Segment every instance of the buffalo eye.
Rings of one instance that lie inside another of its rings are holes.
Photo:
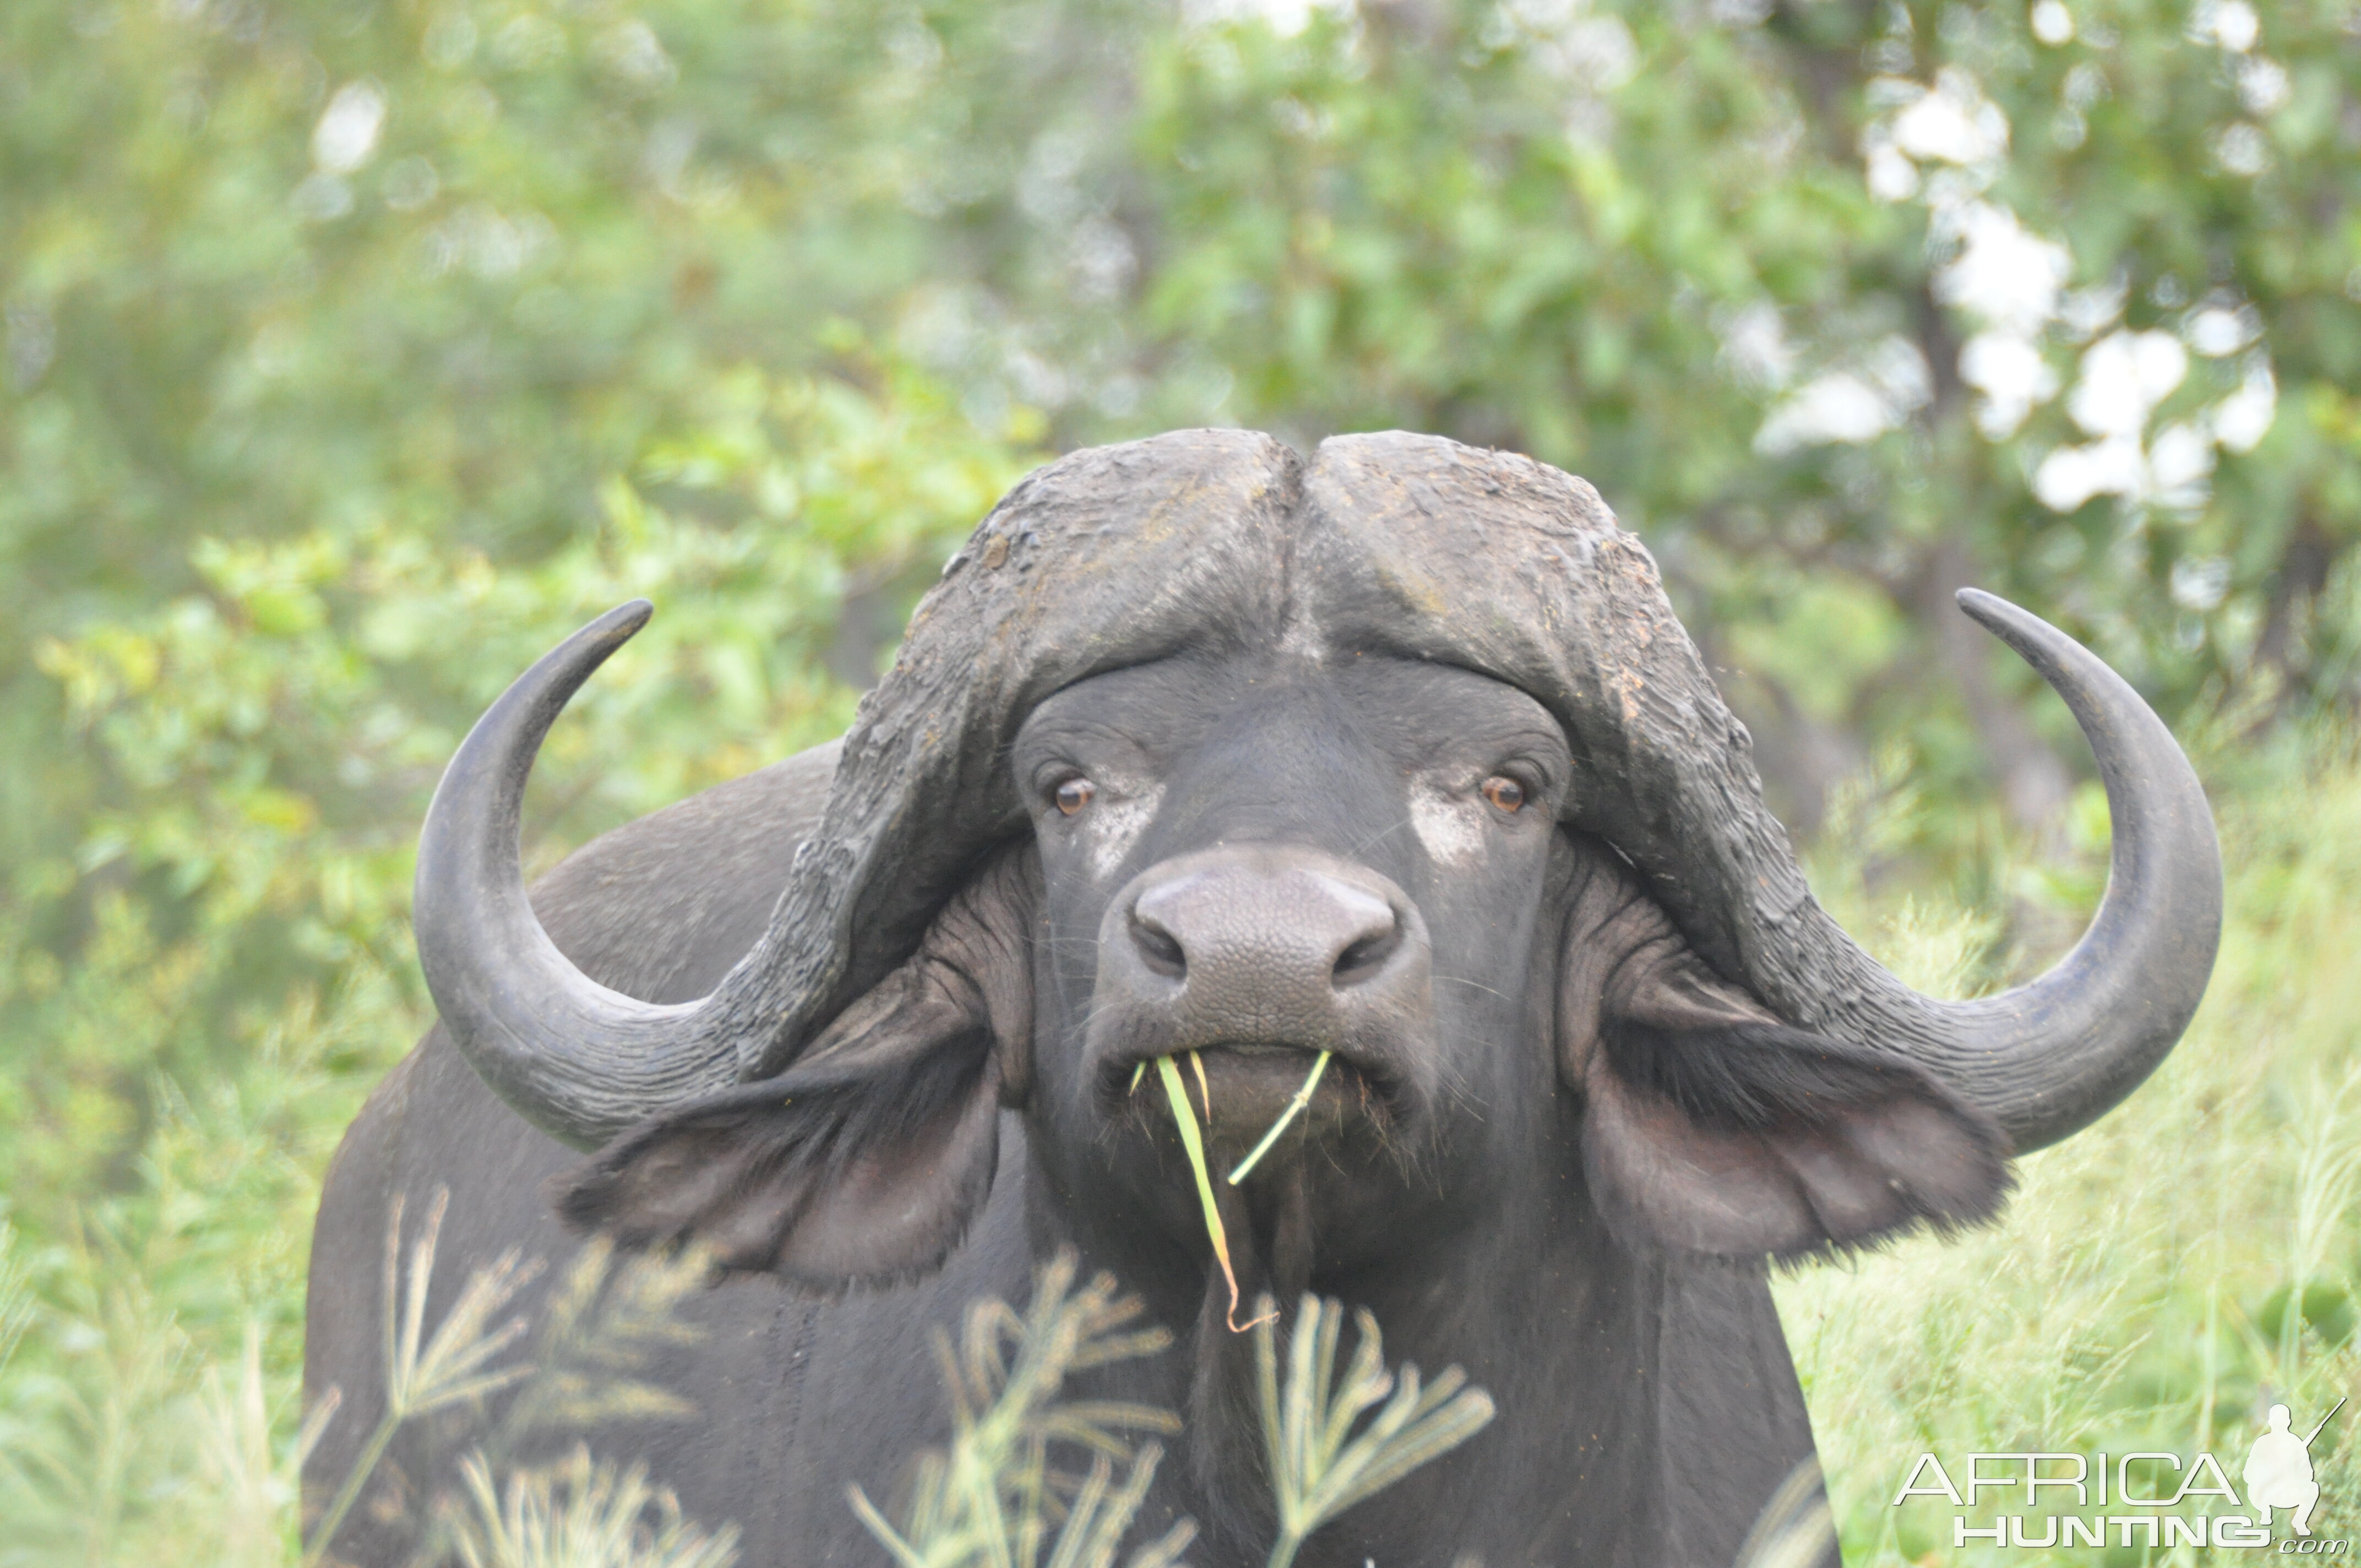
[[[1486,780],[1481,787],[1482,794],[1491,804],[1504,812],[1511,814],[1517,812],[1525,802],[1526,793],[1524,787],[1515,780],[1504,776],[1495,775]]]
[[[1087,778],[1074,778],[1067,781],[1058,786],[1053,796],[1057,807],[1063,814],[1070,817],[1079,813],[1095,795],[1095,787]]]

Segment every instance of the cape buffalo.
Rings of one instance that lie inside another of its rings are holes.
[[[2059,691],[2094,750],[2114,820],[2109,889],[2087,937],[2044,978],[1990,1000],[1949,1003],[1916,995],[1853,944],[1812,899],[1732,718],[1666,598],[1652,559],[1583,481],[1526,458],[1404,433],[1333,438],[1309,460],[1264,435],[1201,430],[1067,455],[1018,485],[949,565],[845,739],[609,834],[525,893],[518,863],[519,802],[540,740],[571,694],[649,612],[617,609],[546,656],[489,711],[451,763],[421,841],[414,922],[441,1024],[369,1102],[330,1170],[313,1243],[307,1387],[340,1386],[346,1406],[310,1465],[314,1506],[383,1406],[380,1260],[392,1199],[451,1189],[438,1303],[469,1266],[509,1247],[560,1255],[568,1226],[646,1246],[697,1240],[741,1279],[698,1299],[708,1340],[668,1369],[698,1418],[596,1433],[600,1452],[644,1457],[698,1518],[739,1522],[752,1565],[883,1562],[844,1500],[848,1482],[881,1494],[950,1423],[928,1338],[984,1295],[1022,1301],[1037,1264],[1062,1246],[1114,1274],[1180,1336],[1172,1353],[1099,1369],[1086,1391],[1173,1407],[1188,1423],[1141,1516],[1147,1530],[1193,1515],[1201,1566],[1261,1563],[1270,1535],[1245,1351],[1165,1107],[1126,1090],[1151,1057],[1202,1050],[1218,1169],[1268,1124],[1322,1049],[1336,1066],[1269,1159],[1218,1198],[1246,1288],[1319,1292],[1375,1311],[1395,1357],[1464,1365],[1500,1409],[1482,1434],[1314,1535],[1300,1562],[1328,1565],[1722,1564],[1813,1440],[1766,1284],[1766,1265],[1990,1218],[2010,1185],[2008,1158],[2081,1129],[2138,1085],[2179,1038],[2207,981],[2219,932],[2219,857],[2201,786],[2161,722],[2095,655],[2028,613],[1973,592],[1961,604]],[[352,1563],[403,1562],[401,1491],[423,1462],[399,1447],[335,1549]]]

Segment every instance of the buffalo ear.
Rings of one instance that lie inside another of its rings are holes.
[[[1789,1025],[1706,968],[1652,903],[1625,903],[1606,925],[1639,940],[1608,943],[1618,962],[1568,962],[1571,975],[1589,971],[1593,1028],[1561,1061],[1582,1092],[1584,1170],[1593,1201],[1617,1234],[1712,1255],[1791,1258],[1876,1242],[1925,1223],[1943,1232],[1993,1218],[2013,1183],[2005,1137],[1994,1123],[1902,1055],[1861,1048]]]
[[[726,1271],[772,1272],[800,1285],[826,1289],[906,1280],[939,1267],[982,1210],[995,1170],[1000,1107],[1022,1098],[1029,1041],[1029,940],[1038,870],[1028,853],[1008,855],[979,876],[943,911],[911,959],[844,1012],[787,1073],[687,1103],[619,1136],[555,1194],[560,1215],[577,1230],[605,1232],[627,1246],[697,1245]]]

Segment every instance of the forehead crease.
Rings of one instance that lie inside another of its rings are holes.
[[[1055,743],[1110,742],[1155,753],[1165,753],[1195,739],[1230,706],[1235,659],[1181,657],[1093,676],[1046,698],[1019,729],[1018,748]]]
[[[1358,711],[1394,714],[1398,721],[1384,728],[1379,738],[1430,750],[1437,743],[1474,742],[1527,748],[1547,754],[1566,750],[1563,729],[1543,706],[1520,689],[1488,676],[1447,665],[1387,658],[1356,660],[1341,680],[1349,704]]]
[[[1267,655],[1177,658],[1092,677],[1045,699],[1019,731],[1018,747],[1111,742],[1175,762],[1204,746],[1233,752],[1283,731],[1322,740],[1316,750],[1333,754],[1337,746],[1384,755],[1411,767],[1459,745],[1477,744],[1562,756],[1567,749],[1562,729],[1547,709],[1528,695],[1494,678],[1448,665],[1389,657],[1356,657],[1323,667]]]
[[[1138,749],[1139,739],[1129,727],[1110,717],[1071,704],[1064,709],[1038,711],[1020,730],[1018,749],[1060,743],[1071,744],[1110,743],[1127,751]]]

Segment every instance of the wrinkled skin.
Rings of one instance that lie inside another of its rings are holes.
[[[1257,1511],[1216,1503],[1258,1497],[1238,1347],[1165,1099],[1151,1077],[1138,1095],[1122,1095],[1138,1061],[1200,1046],[1213,1106],[1208,1155],[1221,1170],[1244,1155],[1303,1081],[1312,1046],[1338,1050],[1305,1117],[1240,1190],[1221,1187],[1245,1289],[1267,1286],[1284,1301],[1312,1287],[1375,1305],[1392,1285],[1486,1277],[1476,1259],[1416,1256],[1408,1237],[1467,1235],[1503,1217],[1503,1188],[1544,1155],[1552,1133],[1550,1061],[1529,1025],[1531,962],[1554,846],[1551,791],[1565,781],[1565,741],[1546,714],[1521,693],[1465,672],[1379,660],[1325,670],[1286,663],[1183,661],[1094,678],[1042,705],[1023,729],[1013,761],[1037,807],[1048,943],[1036,970],[1053,1005],[1037,1036],[1036,1161],[1084,1254],[1147,1290],[1166,1321],[1190,1323],[1201,1373],[1189,1402],[1195,1478],[1207,1488],[1187,1509],[1228,1535],[1242,1560],[1261,1537]],[[1370,1520],[1324,1545],[1347,1563],[1398,1541],[1400,1525]],[[1513,814],[1482,798],[1485,780],[1514,773],[1528,797]],[[1056,807],[1056,785],[1075,775],[1090,779],[1098,794],[1070,818]],[[1164,915],[1148,945],[1133,928],[1144,910]],[[1381,1306],[1399,1338],[1411,1305]],[[1158,959],[1178,947],[1187,958],[1179,980]],[[1339,966],[1355,941],[1378,951]]]
[[[879,1494],[947,1422],[922,1335],[986,1292],[1021,1301],[1034,1264],[1062,1245],[1114,1273],[1180,1336],[1174,1353],[1093,1373],[1077,1392],[1148,1399],[1184,1413],[1183,1452],[1161,1470],[1142,1521],[1199,1520],[1199,1564],[1259,1563],[1269,1539],[1245,1355],[1156,1075],[1126,1092],[1147,1056],[1200,1048],[1211,1089],[1213,1159],[1225,1168],[1275,1117],[1321,1047],[1338,1053],[1308,1113],[1223,1207],[1246,1292],[1316,1290],[1375,1310],[1391,1359],[1464,1366],[1501,1409],[1484,1434],[1313,1537],[1302,1563],[1726,1563],[1782,1477],[1810,1456],[1810,1435],[1759,1260],[1988,1216],[2006,1186],[1997,1134],[1916,1068],[1789,1029],[1698,961],[1612,850],[1556,825],[1570,771],[1565,736],[1539,704],[1509,685],[1443,665],[1256,646],[1099,674],[1040,703],[1008,754],[1033,834],[991,857],[902,969],[845,1013],[784,1078],[709,1098],[626,1134],[565,1185],[566,1216],[637,1245],[697,1239],[733,1267],[817,1287],[879,1286],[830,1302],[799,1301],[762,1282],[729,1286],[699,1306],[715,1343],[665,1368],[702,1409],[691,1429],[602,1432],[601,1452],[646,1453],[695,1514],[746,1527],[750,1563],[877,1562],[841,1499],[848,1480]],[[318,1246],[372,1255],[387,1191],[437,1170],[428,1142],[502,1113],[432,1041],[396,1089],[408,1132],[374,1102],[331,1178]],[[685,934],[632,907],[631,888],[585,872],[563,891],[607,899],[597,940],[569,938],[566,908],[541,901],[561,947],[603,979],[672,948],[677,994],[697,995],[752,937],[745,916]],[[511,1121],[522,1157],[488,1176],[479,1158],[446,1169],[474,1256],[508,1244],[556,1252],[551,1228],[514,1199],[521,1179],[569,1163]],[[649,878],[719,880],[756,926],[785,855],[716,855],[710,821],[695,833],[642,835]],[[323,1336],[322,1281],[340,1269],[315,1257],[311,1384],[361,1379],[374,1320],[340,1343]],[[361,1527],[341,1543],[356,1562],[398,1562]],[[314,1497],[335,1477],[334,1442],[307,1475]],[[434,1460],[416,1447],[397,1456],[416,1486]]]
[[[1303,1081],[1312,1047],[1337,1049],[1303,1126],[1244,1189],[1266,1235],[1271,1210],[1301,1209],[1289,1239],[1307,1251],[1279,1262],[1280,1292],[1387,1260],[1404,1232],[1466,1223],[1493,1202],[1504,1165],[1531,1164],[1549,1069],[1525,1025],[1534,939],[1554,841],[1552,790],[1565,780],[1565,741],[1540,706],[1510,688],[1465,672],[1386,661],[1357,662],[1331,672],[1246,663],[1177,663],[1097,677],[1043,704],[1020,733],[1014,767],[1035,800],[1049,942],[1040,970],[1050,1004],[1038,1035],[1035,1120],[1048,1175],[1069,1191],[1113,1178],[1129,1207],[1160,1215],[1159,1233],[1198,1247],[1192,1190],[1174,1170],[1172,1121],[1160,1093],[1119,1097],[1140,1060],[1201,1047],[1214,1106],[1209,1154],[1224,1168],[1245,1154]],[[1078,775],[1097,785],[1096,796],[1070,818],[1053,802],[1058,783]],[[1527,797],[1512,814],[1482,798],[1484,782],[1515,773]],[[1178,979],[1146,943],[1186,953]],[[1165,920],[1144,937],[1137,923],[1159,906]]]

